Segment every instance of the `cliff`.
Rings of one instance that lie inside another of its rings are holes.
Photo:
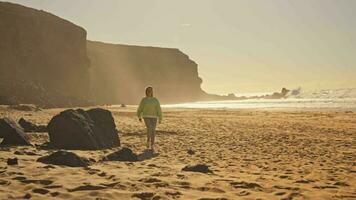
[[[173,103],[195,101],[214,97],[203,92],[200,86],[202,81],[198,75],[197,64],[178,49],[109,44],[98,42],[86,41],[86,30],[77,25],[46,12],[10,3],[0,2],[0,104],[34,104],[44,107],[61,107],[82,106],[90,104],[137,104],[144,94],[144,88],[149,85],[154,87],[155,95],[164,103]]]
[[[89,93],[89,61],[87,57],[86,44],[86,31],[82,28],[49,13],[26,7],[15,4],[0,2],[0,95],[0,104],[30,103],[48,107],[52,107],[81,105],[85,104],[87,98]]]
[[[137,104],[144,95],[144,88],[149,85],[154,87],[155,96],[159,98],[161,102],[166,103],[196,101],[206,94],[202,91],[200,86],[202,81],[198,75],[197,64],[186,55],[177,49],[123,45],[119,45],[88,41],[87,46],[88,56],[91,61],[91,86],[92,96],[95,101],[100,104],[116,104],[120,103],[131,104]]]

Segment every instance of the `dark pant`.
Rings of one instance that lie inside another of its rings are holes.
[[[144,120],[147,130],[147,148],[149,148],[153,149],[155,137],[155,133],[157,121],[157,118],[144,118]]]

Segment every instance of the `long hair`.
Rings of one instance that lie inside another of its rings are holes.
[[[153,95],[153,87],[152,86],[148,86],[147,88],[146,86],[145,92],[146,96],[149,96],[149,91],[152,91],[152,97]]]

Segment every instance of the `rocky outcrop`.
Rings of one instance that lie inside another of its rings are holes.
[[[0,104],[14,104],[21,103],[34,104],[49,107],[53,107],[82,105],[86,104],[89,90],[89,61],[86,50],[86,31],[82,28],[49,13],[42,11],[10,3],[0,2],[0,81]]]
[[[18,126],[16,122],[10,119],[6,118],[2,118],[1,120],[0,118],[0,138],[3,138],[1,145],[31,145],[28,135]]]
[[[120,142],[114,121],[110,111],[98,108],[86,111],[80,109],[74,110],[72,109],[66,110],[57,115],[52,118],[47,127],[48,129],[50,140],[50,145],[56,148],[67,149],[96,150],[119,146]]]
[[[186,55],[177,49],[169,48],[148,47],[124,45],[117,45],[88,41],[87,45],[88,55],[91,61],[91,85],[92,97],[97,103],[104,104],[137,104],[144,94],[144,88],[149,85],[154,87],[156,96],[164,103],[171,102],[182,102],[199,100],[204,93],[200,86],[202,82],[198,75],[197,64]]]

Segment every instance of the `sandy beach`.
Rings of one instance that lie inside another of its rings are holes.
[[[95,164],[85,168],[74,168],[40,163],[35,161],[41,156],[46,155],[55,150],[45,150],[38,147],[0,147],[0,199],[128,199],[283,199],[356,199],[356,164],[356,112],[277,110],[217,110],[187,109],[164,109],[164,122],[158,126],[156,149],[159,155],[151,159],[139,162],[100,161],[103,156],[119,148],[96,151],[72,151],[79,155],[97,160]],[[103,107],[111,110],[120,133],[121,146],[128,147],[141,153],[145,148],[146,139],[144,125],[137,120],[134,107],[122,108]],[[47,124],[50,118],[64,109],[51,109],[34,112],[15,111],[1,106],[0,117],[10,117],[16,120],[23,117],[38,124]],[[181,171],[187,164],[207,164],[214,173],[210,174]],[[44,133],[31,133],[31,143],[38,144],[48,141],[48,135]],[[18,157],[19,165],[7,166],[6,159]],[[188,149],[194,150],[193,156],[187,153]]]

